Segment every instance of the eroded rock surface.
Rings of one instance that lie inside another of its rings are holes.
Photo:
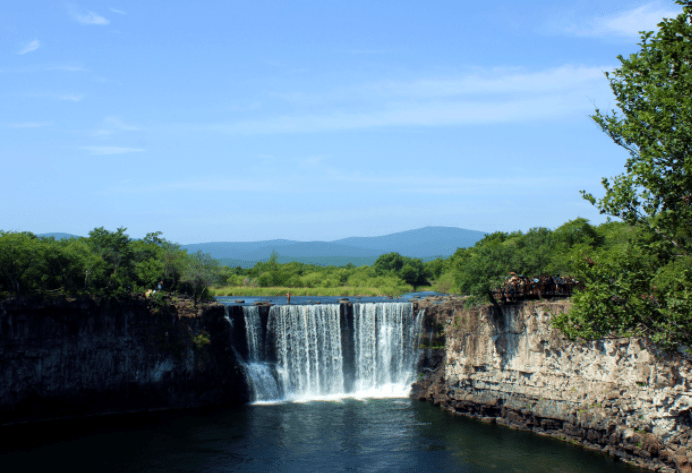
[[[100,299],[37,301],[7,300],[0,302],[0,424],[53,418],[143,410],[231,404],[247,401],[248,395],[244,375],[231,347],[230,324],[222,305],[213,304],[194,310],[188,301],[158,305],[142,297],[119,301]]]
[[[629,463],[661,472],[692,472],[692,456],[690,452],[692,395],[692,363],[681,355],[666,355],[638,339],[596,341],[583,344],[566,341],[560,332],[550,327],[551,314],[569,310],[569,302],[531,301],[499,308],[487,307],[467,309],[457,300],[435,305],[429,303],[427,311],[445,319],[445,348],[444,363],[414,386],[412,397],[434,401],[454,414],[471,416],[580,443],[590,448],[604,451]]]

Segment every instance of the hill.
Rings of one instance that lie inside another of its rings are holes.
[[[281,263],[296,261],[311,264],[336,265],[344,265],[350,262],[355,265],[372,264],[381,254],[396,252],[404,256],[421,258],[426,261],[440,256],[445,257],[452,255],[458,247],[471,247],[486,234],[482,232],[452,227],[426,227],[417,229],[375,237],[351,237],[333,241],[319,241],[303,242],[283,239],[252,242],[216,242],[181,245],[191,253],[201,251],[210,255],[224,264],[234,266],[250,267],[259,261],[266,261],[273,251],[277,251]]]
[[[52,237],[58,240],[73,238],[80,238],[80,236],[66,233],[55,232],[53,233],[49,233],[37,234],[36,236],[40,237],[44,237],[47,238]]]

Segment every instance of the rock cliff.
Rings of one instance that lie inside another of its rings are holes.
[[[248,392],[243,373],[231,347],[230,326],[221,304],[202,305],[196,312],[184,301],[173,304],[169,299],[158,305],[142,297],[123,300],[91,299],[76,300],[30,301],[12,299],[0,301],[0,424],[52,418],[158,409],[242,403],[248,400]]]
[[[638,339],[607,340],[584,343],[570,342],[550,326],[551,314],[569,310],[569,301],[529,301],[514,305],[465,309],[460,301],[449,300],[437,305],[427,302],[428,315],[444,321],[444,362],[413,386],[412,396],[422,400],[431,400],[455,415],[465,415],[579,443],[589,448],[603,451],[632,464],[660,472],[692,472],[690,445],[692,418],[692,363],[680,354],[666,355]]]

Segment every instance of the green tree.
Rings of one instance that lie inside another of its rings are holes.
[[[126,228],[120,227],[115,232],[111,232],[102,227],[93,229],[89,234],[88,242],[99,259],[92,269],[86,270],[93,272],[92,279],[93,283],[106,292],[111,294],[127,292],[127,286],[129,282],[134,261],[134,254],[130,238],[125,232]]]
[[[421,259],[417,258],[413,258],[405,262],[400,272],[400,277],[408,284],[413,285],[414,292],[418,286],[428,285],[428,281],[429,273],[426,269]]]
[[[220,263],[209,255],[199,251],[190,256],[187,260],[182,273],[181,281],[190,285],[193,291],[193,300],[196,307],[198,301],[206,296],[206,289],[219,282],[221,272]]]
[[[630,156],[626,161],[624,173],[614,178],[612,183],[606,178],[602,180],[606,195],[597,201],[592,195],[582,191],[583,195],[604,213],[618,217],[631,225],[644,226],[661,235],[665,241],[688,252],[692,218],[692,165],[690,155],[692,151],[692,44],[692,0],[678,1],[684,12],[674,19],[665,19],[660,23],[658,33],[648,32],[642,34],[641,50],[627,59],[617,56],[623,65],[612,73],[606,73],[621,112],[603,113],[597,109],[592,118],[615,143],[627,150]]]
[[[404,264],[404,259],[399,253],[395,252],[391,252],[391,253],[380,255],[373,265],[376,275],[383,275],[387,273],[393,272],[398,274],[401,270]]]
[[[495,232],[485,236],[471,248],[459,248],[451,258],[451,264],[454,276],[454,280],[462,294],[477,296],[490,302],[496,304],[492,291],[507,275],[511,268],[510,263],[514,249],[514,239],[504,232]]]
[[[9,293],[17,296],[37,288],[39,283],[42,263],[40,240],[31,232],[6,232],[0,231],[0,277],[5,288]]]
[[[627,249],[580,262],[577,277],[587,283],[586,290],[575,296],[572,311],[555,319],[555,324],[571,337],[595,338],[613,336],[644,336],[669,349],[691,342],[692,331],[692,289],[690,271],[692,216],[692,59],[692,0],[678,0],[684,11],[675,18],[661,21],[657,32],[642,32],[641,50],[627,59],[618,56],[622,66],[607,75],[621,112],[602,113],[598,108],[592,118],[611,139],[629,153],[624,172],[611,180],[603,178],[605,194],[600,200],[583,191],[583,196],[605,214],[620,218],[634,230]]]

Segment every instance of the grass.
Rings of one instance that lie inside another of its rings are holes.
[[[359,296],[363,297],[376,296],[399,296],[405,293],[413,291],[413,287],[409,285],[394,287],[351,287],[347,286],[326,288],[300,288],[278,287],[259,287],[237,286],[226,286],[212,289],[212,296],[285,296],[288,291],[293,296],[347,296],[354,297]]]

